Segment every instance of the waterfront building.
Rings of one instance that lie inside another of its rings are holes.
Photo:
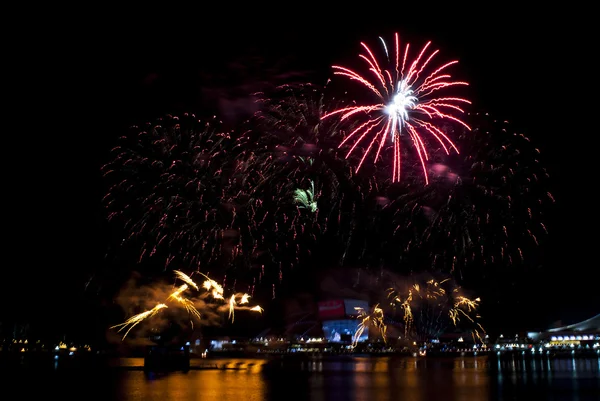
[[[550,328],[541,332],[528,332],[526,336],[535,342],[547,344],[553,346],[593,347],[598,348],[598,344],[600,340],[600,313],[598,315],[577,323],[559,327]]]

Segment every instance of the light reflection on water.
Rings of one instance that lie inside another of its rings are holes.
[[[378,400],[427,401],[431,400],[466,401],[499,400],[572,400],[583,401],[600,399],[600,359],[555,359],[516,356],[499,359],[487,356],[448,358],[381,357],[377,358],[360,357],[341,359],[316,358],[312,359],[193,359],[189,372],[176,372],[160,375],[144,373],[142,358],[121,359],[109,369],[66,369],[54,368],[21,371],[21,377],[11,376],[13,380],[2,380],[10,392],[11,386],[18,387],[23,399],[42,400],[27,391],[44,388],[44,398],[56,396],[64,400],[87,399],[160,401],[169,400],[179,401],[196,400],[208,401],[245,400]],[[26,382],[37,383],[28,387]],[[214,367],[219,369],[197,369]]]
[[[162,376],[147,375],[141,371],[131,371],[125,372],[119,386],[116,390],[115,399],[124,400],[154,400],[158,401],[175,400],[179,401],[188,400],[217,400],[222,401],[227,400],[252,401],[265,400],[267,382],[258,373],[239,370],[232,371],[220,370],[205,370],[203,371],[191,371],[187,373],[177,372]]]

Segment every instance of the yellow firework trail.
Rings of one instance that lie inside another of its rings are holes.
[[[181,294],[187,290],[189,285],[183,284],[172,293],[168,296],[167,300],[174,300],[181,304],[189,313],[195,316],[200,320],[202,316],[195,306],[193,301],[189,299],[182,296]]]
[[[111,327],[111,328],[115,328],[120,327],[119,332],[120,332],[124,329],[129,326],[122,339],[124,339],[132,328],[144,320],[154,315],[164,308],[167,308],[167,305],[160,303],[150,310],[141,313],[133,316],[128,319],[124,322]]]
[[[232,295],[229,301],[229,317],[233,323],[234,320],[234,311],[236,304],[235,298],[235,294],[233,295]]]
[[[179,279],[193,288],[198,291],[199,289],[198,285],[187,275],[181,271],[175,270],[174,272],[177,278],[179,278]]]
[[[174,271],[176,278],[184,282],[184,283],[173,290],[167,297],[164,303],[158,303],[154,308],[138,314],[131,317],[124,322],[110,327],[111,328],[119,328],[119,332],[127,328],[123,340],[132,328],[147,319],[155,315],[162,309],[167,308],[167,303],[175,303],[184,308],[191,316],[197,318],[200,322],[202,315],[196,306],[197,300],[185,296],[184,294],[191,290],[200,291],[200,287],[192,280],[190,276],[180,271]],[[215,281],[202,273],[196,272],[205,278],[202,287],[206,292],[200,297],[212,296],[213,299],[221,303],[227,302],[229,309],[229,318],[234,322],[234,313],[235,309],[243,309],[252,311],[262,313],[263,309],[258,305],[252,307],[248,306],[237,306],[249,304],[250,294],[232,294],[228,301],[225,301],[224,288]],[[213,305],[202,302],[202,305],[207,308],[213,307]],[[193,319],[190,319],[191,324],[193,325]],[[217,309],[220,306],[216,305]]]
[[[384,322],[384,313],[382,308],[377,304],[370,313],[359,307],[354,308],[359,312],[358,319],[362,319],[354,334],[352,346],[355,348],[361,336],[368,327],[370,325],[378,329],[383,340],[387,345],[386,331],[387,333],[387,327]]]
[[[456,286],[448,279],[437,281],[432,279],[421,284],[415,283],[403,292],[392,287],[387,290],[388,296],[391,300],[390,304],[395,307],[399,307],[404,321],[405,336],[410,336],[416,330],[422,332],[417,337],[439,331],[443,328],[440,325],[441,318],[445,313],[451,324],[457,327],[463,318],[472,325],[471,332],[473,339],[482,340],[481,334],[486,332],[477,320],[480,316],[476,314],[481,298],[470,299],[460,294],[460,288]],[[419,311],[419,319],[429,319],[433,322],[416,321],[415,310]],[[418,325],[424,326],[437,324],[437,327],[417,328]],[[428,313],[422,313],[426,309],[431,314],[427,317],[422,317]]]

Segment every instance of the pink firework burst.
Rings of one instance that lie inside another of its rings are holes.
[[[393,144],[393,182],[399,181],[401,161],[400,152],[400,138],[405,137],[410,138],[418,156],[424,173],[426,185],[429,182],[426,165],[429,155],[424,135],[429,135],[442,147],[447,154],[452,150],[458,152],[457,148],[450,138],[444,133],[439,124],[443,121],[455,121],[470,130],[469,126],[455,115],[465,113],[461,106],[472,103],[464,98],[440,96],[447,88],[457,86],[467,86],[467,82],[453,81],[451,76],[445,71],[459,61],[448,62],[437,68],[429,67],[440,50],[429,50],[431,42],[427,42],[415,59],[409,59],[409,43],[401,52],[399,36],[395,33],[395,54],[390,54],[384,40],[380,37],[386,57],[384,61],[389,68],[383,69],[371,50],[365,43],[360,42],[366,53],[358,55],[366,62],[371,79],[345,67],[333,65],[334,75],[342,75],[358,82],[376,96],[377,102],[372,104],[351,106],[335,110],[322,116],[322,120],[338,114],[341,120],[357,119],[358,127],[348,134],[338,147],[341,147],[353,138],[353,143],[346,155],[347,159],[366,136],[372,137],[357,167],[357,172],[376,143],[377,150],[374,161],[376,163],[388,137]]]

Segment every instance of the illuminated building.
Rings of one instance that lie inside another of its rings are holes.
[[[552,328],[542,332],[530,332],[526,335],[534,341],[547,343],[552,346],[588,346],[592,347],[600,342],[600,314],[578,323],[556,328]]]
[[[323,333],[326,340],[331,343],[342,343],[349,344],[353,342],[353,337],[357,330],[361,320],[357,319],[361,309],[369,312],[369,306],[367,301],[352,299],[337,299],[333,300],[323,301],[318,303],[318,318],[321,322]],[[363,342],[368,340],[368,328],[365,328],[357,342]]]

